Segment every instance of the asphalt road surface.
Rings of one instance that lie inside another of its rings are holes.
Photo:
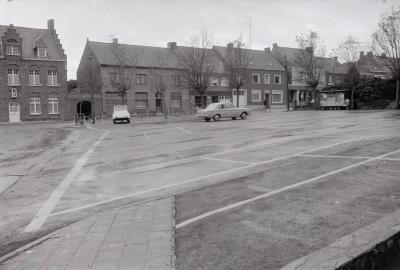
[[[395,111],[371,112],[326,111],[278,112],[253,114],[248,120],[206,122],[198,120],[159,124],[126,124],[112,125],[111,121],[99,122],[84,129],[73,128],[71,123],[43,123],[12,125],[0,125],[0,180],[0,254],[42,235],[98,211],[134,202],[139,202],[170,195],[176,195],[177,219],[176,241],[177,269],[276,269],[292,260],[324,246],[344,235],[368,224],[399,207],[400,187],[397,180],[400,173],[400,113]]]

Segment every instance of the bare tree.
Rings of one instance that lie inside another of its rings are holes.
[[[115,71],[111,79],[111,83],[112,87],[118,91],[121,96],[122,100],[122,104],[126,104],[126,97],[128,90],[132,89],[133,85],[132,83],[132,79],[134,75],[135,66],[136,62],[136,56],[129,53],[126,45],[119,44],[117,39],[113,39],[111,50],[115,63]]]
[[[355,65],[356,61],[358,60],[359,52],[361,48],[361,43],[352,36],[348,36],[345,41],[344,41],[337,46],[339,47],[335,49],[334,52],[338,57],[342,61],[347,64],[347,68],[348,72],[347,75],[348,79],[352,86],[351,99],[351,109],[354,109],[354,100],[355,86],[359,79],[359,74]]]
[[[162,55],[160,51],[156,53],[156,68],[152,70],[153,79],[152,82],[153,86],[156,91],[156,97],[160,98],[162,103],[160,108],[162,113],[164,113],[164,117],[167,118],[167,111],[165,101],[166,96],[166,92],[168,89],[171,72],[169,72],[167,64],[168,63],[168,59],[166,56]]]
[[[400,74],[400,10],[393,9],[390,14],[383,14],[380,21],[378,26],[378,30],[373,34],[374,41],[376,42],[383,53],[382,58],[384,64],[391,72],[394,79],[396,79],[396,99],[395,103],[397,108],[399,108]]]
[[[213,44],[212,36],[206,31],[201,31],[199,35],[192,36],[190,47],[181,47],[175,50],[179,64],[179,69],[183,70],[181,75],[191,89],[195,90],[200,95],[202,108],[205,108],[204,95],[209,85],[209,81],[215,66],[214,54],[212,50]]]
[[[296,41],[300,50],[295,57],[294,61],[300,68],[298,75],[298,79],[306,84],[311,90],[312,98],[316,101],[317,96],[316,89],[320,83],[321,79],[322,71],[322,67],[317,60],[316,56],[324,56],[326,51],[325,47],[318,33],[314,31],[310,31],[307,35],[302,34],[302,35],[296,37]]]
[[[248,52],[245,48],[245,44],[239,39],[228,44],[226,57],[225,55],[227,76],[229,80],[229,84],[236,92],[236,102],[238,108],[239,106],[239,92],[244,83],[248,82],[248,68],[250,64],[251,60]]]

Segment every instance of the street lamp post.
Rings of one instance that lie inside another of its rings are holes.
[[[93,58],[91,52],[88,52],[89,68],[89,85],[91,92],[91,109],[92,119],[92,123],[95,124],[95,114],[94,97],[93,81],[92,67],[92,60]]]

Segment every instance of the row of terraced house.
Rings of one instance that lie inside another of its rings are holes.
[[[153,114],[159,112],[188,112],[201,105],[201,96],[187,85],[183,77],[176,53],[187,48],[170,41],[166,47],[159,47],[119,44],[117,38],[108,43],[87,40],[77,72],[77,88],[69,89],[67,85],[67,58],[54,26],[54,20],[49,19],[46,29],[41,29],[0,25],[0,122],[14,122],[34,120],[71,120],[76,113],[94,114],[99,117],[110,117],[114,105],[126,104],[130,113]],[[204,96],[206,104],[221,101],[231,101],[235,104],[238,93],[240,106],[257,107],[284,108],[287,101],[300,103],[305,103],[310,97],[308,88],[296,75],[301,67],[296,66],[294,58],[299,49],[283,47],[273,43],[273,47],[262,50],[246,49],[250,62],[247,68],[250,80],[245,83],[238,92],[229,86],[226,57],[230,44],[226,46],[214,46],[211,50],[215,68]],[[347,70],[346,65],[340,64],[336,58],[319,57],[323,78],[319,88],[342,83]],[[361,75],[383,77],[387,77],[389,73],[373,53],[360,54],[359,67]],[[117,61],[113,49],[117,44],[122,48],[126,58],[135,60],[125,66],[123,70],[128,71],[130,81],[129,88],[123,96],[114,83],[120,79],[121,63]],[[165,80],[164,91],[161,92],[158,83],[161,75]],[[288,76],[282,63],[288,63]]]

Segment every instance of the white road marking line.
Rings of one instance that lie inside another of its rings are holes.
[[[235,163],[249,165],[256,165],[260,163],[257,163],[245,162],[233,160],[221,159],[209,157],[204,157],[203,160],[209,160],[225,162],[231,163]]]
[[[261,199],[264,199],[273,195],[305,185],[309,184],[326,177],[337,174],[344,171],[363,165],[372,161],[378,160],[392,154],[400,152],[400,149],[381,155],[377,157],[373,157],[345,167],[323,174],[319,176],[315,177],[287,186],[259,195],[249,199],[234,203],[218,209],[213,210],[187,220],[176,225],[176,229],[178,229],[201,220],[225,211],[230,210]]]
[[[107,203],[140,195],[157,191],[160,191],[165,189],[174,187],[203,180],[208,178],[246,169],[265,164],[271,163],[288,158],[295,157],[300,154],[307,152],[315,151],[345,143],[349,142],[347,141],[344,142],[331,144],[329,145],[323,146],[306,151],[301,152],[296,154],[285,156],[272,159],[262,162],[256,164],[252,164],[239,167],[211,174],[190,179],[176,183],[167,185],[134,193],[132,193],[116,197],[98,202],[66,210],[51,214],[51,216],[54,216],[73,212],[104,204]],[[292,164],[295,162],[290,162],[284,165]]]
[[[137,168],[132,168],[120,170],[113,172],[98,174],[94,176],[86,178],[82,178],[81,180],[85,180],[95,179],[99,177],[105,176],[114,175],[126,172],[143,172],[151,170],[160,169],[174,165],[178,165],[187,163],[195,161],[200,161],[205,158],[218,155],[225,154],[237,151],[245,151],[250,149],[278,143],[274,141],[273,142],[269,142],[261,144],[249,146],[238,148],[231,149],[209,154],[200,155],[193,157],[180,159],[178,160],[168,161],[150,165]],[[317,148],[298,153],[293,155],[284,156],[283,158],[291,157],[297,155],[319,150],[351,142],[361,140],[359,139],[352,139],[322,147]],[[297,139],[290,139],[286,141],[294,141]],[[312,138],[316,138],[314,137],[305,137],[305,139]],[[366,138],[361,138],[362,139],[368,139]]]
[[[176,129],[180,130],[185,133],[188,134],[192,134],[192,132],[185,129],[181,127],[176,127]]]
[[[145,139],[149,139],[149,137],[146,132],[143,132],[143,134],[145,138]]]
[[[347,156],[329,155],[319,155],[305,154],[301,154],[296,156],[304,157],[308,157],[323,158],[336,158],[353,159],[369,159],[372,157],[360,156]],[[384,157],[382,158],[377,158],[378,160],[391,161],[400,161],[400,158],[394,158]]]
[[[96,142],[92,144],[88,150],[78,159],[75,165],[61,183],[57,187],[53,192],[49,198],[42,206],[37,213],[31,222],[24,230],[24,232],[31,232],[39,230],[49,216],[63,194],[69,186],[76,178],[79,173],[89,157],[95,150],[95,149],[108,134],[110,132],[104,132]]]

